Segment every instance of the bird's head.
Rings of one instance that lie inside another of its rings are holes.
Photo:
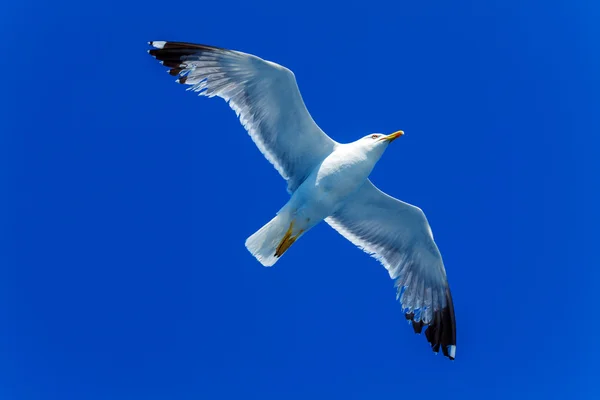
[[[400,130],[388,135],[376,133],[370,134],[362,138],[355,142],[355,144],[368,154],[370,157],[374,157],[378,160],[381,156],[389,144],[399,137],[405,133]]]

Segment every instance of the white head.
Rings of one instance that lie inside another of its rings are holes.
[[[365,153],[369,159],[373,159],[375,163],[381,157],[383,153],[390,143],[396,139],[404,134],[404,132],[400,130],[393,133],[389,135],[385,135],[376,133],[370,134],[354,142],[352,146],[355,146]]]

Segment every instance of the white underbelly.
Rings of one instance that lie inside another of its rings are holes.
[[[325,160],[302,184],[294,194],[289,204],[295,215],[306,223],[308,228],[334,213],[344,202],[354,192],[365,182],[372,168],[367,165],[362,165],[356,162],[351,163],[347,161],[342,157],[331,157]]]

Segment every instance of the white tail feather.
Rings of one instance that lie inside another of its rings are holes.
[[[276,250],[290,225],[290,221],[286,214],[283,213],[276,216],[269,222],[252,235],[246,240],[245,245],[251,254],[264,266],[273,266],[278,260],[280,258],[275,256]]]

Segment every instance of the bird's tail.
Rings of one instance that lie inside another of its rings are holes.
[[[280,213],[246,240],[245,245],[252,255],[264,266],[271,266],[275,264],[281,255],[303,234],[303,230],[294,229],[294,219],[285,213]]]

